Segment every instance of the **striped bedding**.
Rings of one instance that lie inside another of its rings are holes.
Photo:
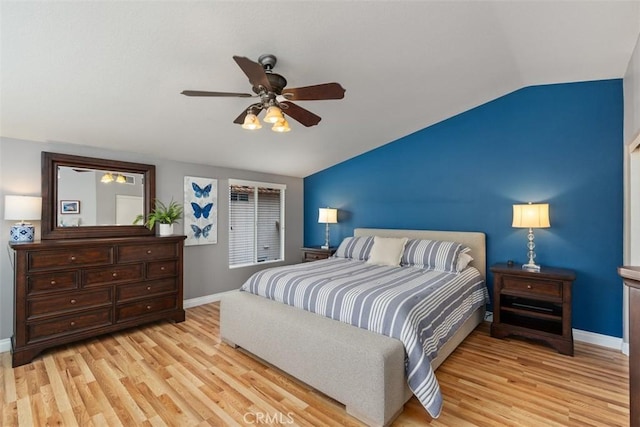
[[[488,294],[482,277],[476,268],[468,268],[458,274],[412,267],[392,267],[367,264],[363,261],[341,258],[330,259],[263,270],[254,274],[242,285],[242,290],[398,339],[403,343],[407,355],[406,370],[408,385],[432,417],[438,417],[442,407],[442,397],[430,361],[437,356],[439,348],[476,309],[488,303]]]

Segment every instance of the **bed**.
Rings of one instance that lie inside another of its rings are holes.
[[[413,393],[407,384],[405,370],[414,372],[410,356],[415,351],[402,340],[363,329],[258,295],[243,291],[225,295],[221,302],[220,327],[222,341],[234,346],[238,346],[281,369],[345,405],[348,413],[370,425],[388,425],[402,412],[403,406]],[[457,242],[470,248],[473,259],[470,264],[476,272],[482,283],[483,301],[456,323],[444,340],[440,340],[428,367],[432,373],[473,329],[483,320],[486,298],[484,279],[486,275],[486,260],[485,237],[483,233],[416,230],[361,229],[354,230],[354,236],[363,239],[369,236],[392,237]],[[336,272],[353,267],[339,259],[312,262],[310,267],[333,271],[333,277],[338,277]],[[272,283],[281,283],[277,279],[286,273],[279,267],[256,274],[269,277]],[[436,418],[439,412],[438,389],[435,396],[429,396],[427,410]],[[286,274],[307,274],[307,265],[290,266]],[[281,285],[254,285],[271,294]],[[409,381],[422,403],[422,391]],[[249,290],[254,276],[243,286]],[[424,382],[433,380],[438,388],[434,376]],[[362,275],[370,273],[357,270]],[[420,348],[429,346],[421,343]],[[413,271],[414,276],[421,273]],[[309,280],[295,279],[300,282]]]

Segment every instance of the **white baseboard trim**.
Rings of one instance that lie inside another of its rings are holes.
[[[230,290],[232,291],[227,291],[194,298],[183,301],[183,306],[185,309],[194,307],[214,302],[220,301],[223,295],[234,292],[237,292],[237,290]]]
[[[619,351],[624,353],[623,348],[623,342],[622,338],[614,337],[582,330],[577,329],[573,329],[574,340],[587,343],[609,348]]]
[[[0,353],[7,352],[11,350],[11,339],[9,338],[5,338],[7,339],[1,339],[0,342]]]
[[[613,349],[619,351],[628,356],[629,353],[628,348],[628,343],[623,343],[622,338],[619,338],[605,335],[577,329],[573,328],[573,334],[574,340]],[[493,313],[488,311],[485,313],[485,321],[491,322],[493,319]]]

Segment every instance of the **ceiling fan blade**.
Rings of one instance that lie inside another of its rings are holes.
[[[345,89],[338,83],[327,83],[317,85],[295,88],[284,88],[282,95],[289,100],[315,100],[338,99],[343,99],[344,97]]]
[[[287,101],[280,103],[283,113],[289,116],[302,124],[307,127],[317,125],[321,121],[321,117],[320,117],[309,111],[291,102]]]
[[[243,111],[233,122],[233,123],[240,124],[242,125],[249,110],[253,110],[253,113],[258,115],[263,108],[262,104],[256,104],[253,104]]]
[[[244,93],[240,93],[218,92],[200,91],[194,90],[185,90],[180,93],[187,96],[211,97],[251,97],[255,95]]]
[[[249,79],[249,81],[253,87],[257,87],[261,86],[265,88],[265,89],[271,93],[272,89],[262,65],[251,60],[245,57],[233,56],[233,58]]]

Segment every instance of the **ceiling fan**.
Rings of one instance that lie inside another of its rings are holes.
[[[277,61],[276,55],[266,54],[260,56],[257,63],[245,57],[235,56],[232,57],[247,76],[255,94],[226,92],[214,92],[194,90],[183,90],[182,94],[188,96],[211,97],[260,97],[259,101],[252,104],[235,119],[234,123],[241,124],[244,129],[259,129],[261,126],[257,116],[262,110],[266,110],[265,122],[274,124],[273,131],[286,132],[290,129],[284,115],[289,116],[307,127],[317,125],[322,118],[290,101],[341,99],[344,98],[345,89],[338,83],[328,83],[295,88],[286,88],[287,81],[284,77],[272,71]]]

